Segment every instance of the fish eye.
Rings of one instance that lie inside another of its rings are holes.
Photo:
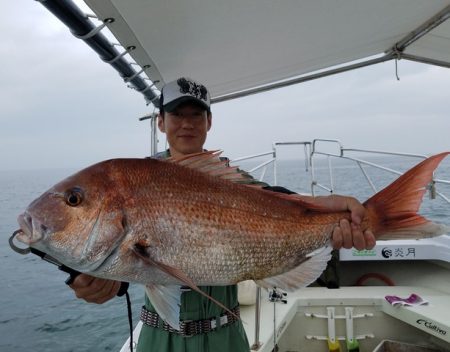
[[[65,198],[66,204],[73,207],[77,206],[82,203],[83,198],[83,194],[81,190],[77,188],[75,188],[68,190],[65,194]]]

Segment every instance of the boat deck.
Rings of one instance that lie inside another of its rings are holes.
[[[338,289],[306,288],[287,296],[287,304],[270,302],[264,298],[261,310],[261,322],[260,337],[261,347],[257,350],[267,352],[272,351],[274,344],[274,304],[275,304],[275,335],[281,351],[303,351],[298,346],[308,346],[305,350],[311,350],[311,341],[323,340],[328,336],[327,325],[327,319],[316,319],[327,315],[327,307],[334,307],[336,311],[336,339],[345,340],[345,319],[339,320],[345,316],[344,307],[354,307],[356,316],[367,314],[369,318],[364,318],[355,322],[354,329],[355,335],[362,340],[373,339],[372,348],[386,332],[381,325],[377,327],[368,321],[370,316],[374,317],[373,322],[386,324],[388,330],[389,322],[385,323],[386,317],[382,318],[386,314],[426,334],[411,334],[411,330],[407,327],[397,331],[396,335],[402,335],[402,331],[407,331],[406,334],[419,336],[421,339],[439,343],[444,348],[450,348],[450,319],[446,310],[441,307],[450,307],[450,297],[446,293],[428,288],[408,286],[381,286],[376,287],[345,287]],[[394,295],[407,298],[411,293],[416,293],[430,304],[413,307],[393,307],[385,299],[385,295]],[[254,306],[244,306],[241,310],[242,319],[251,344],[254,342]],[[428,334],[434,337],[427,338]],[[408,341],[413,342],[409,336]],[[289,326],[290,331],[286,332]],[[391,338],[396,336],[386,336]]]
[[[346,334],[345,307],[354,308],[354,335],[359,341],[362,350],[372,351],[379,342],[386,339],[399,340],[410,343],[433,344],[443,351],[450,351],[450,319],[447,308],[450,307],[450,296],[445,292],[429,288],[413,286],[369,286],[367,287],[344,287],[337,289],[329,289],[318,287],[309,287],[288,295],[286,304],[280,302],[274,303],[270,302],[266,292],[262,292],[261,317],[261,324],[259,336],[260,347],[251,346],[254,351],[271,352],[277,343],[280,351],[316,351],[324,350],[328,333],[327,319],[320,319],[326,317],[328,307],[334,307],[336,323],[336,340],[344,341]],[[253,345],[255,341],[255,305],[241,306],[241,316],[250,344]],[[385,295],[393,295],[406,298],[414,293],[430,303],[426,305],[411,307],[394,307],[385,300]],[[141,326],[141,321],[134,331],[134,338],[137,342]],[[122,347],[121,352],[129,352],[128,341]]]

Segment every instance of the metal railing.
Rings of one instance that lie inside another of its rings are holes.
[[[305,163],[305,168],[308,172],[309,168],[309,163],[311,146],[311,142],[307,141],[308,142],[303,141],[299,142],[274,142],[272,146],[272,151],[265,152],[237,158],[230,161],[230,163],[236,163],[241,161],[245,161],[257,159],[266,156],[271,155],[271,158],[246,171],[252,173],[261,169],[262,171],[259,180],[263,182],[267,171],[267,167],[272,164],[273,168],[273,178],[274,180],[273,185],[278,185],[277,149],[281,146],[303,146]]]
[[[265,161],[258,165],[248,170],[247,171],[247,172],[251,173],[256,171],[260,169],[263,169],[260,177],[259,178],[260,181],[263,181],[266,174],[267,168],[268,165],[273,164],[275,163],[276,157],[276,151],[274,150],[272,151],[241,157],[230,161],[230,163],[234,163],[242,161],[251,160],[259,158],[270,155],[272,156],[269,160]],[[275,166],[274,168],[274,176],[276,171]]]
[[[377,150],[349,148],[344,148],[343,144],[337,139],[315,139],[311,142],[307,141],[291,142],[274,142],[271,151],[246,156],[234,159],[230,162],[235,164],[240,161],[257,160],[266,156],[270,156],[270,158],[261,162],[247,171],[251,173],[261,170],[260,181],[264,181],[268,168],[271,164],[273,168],[273,185],[278,185],[278,148],[286,146],[303,146],[303,155],[299,155],[299,159],[304,157],[305,171],[309,172],[310,180],[310,194],[315,195],[318,188],[330,193],[336,192],[335,182],[335,178],[332,160],[335,159],[347,160],[352,162],[358,166],[364,178],[374,193],[378,191],[377,187],[368,173],[365,167],[371,167],[394,175],[401,176],[403,172],[382,165],[382,164],[349,155],[355,153],[359,153],[379,155],[404,157],[414,159],[421,161],[427,158],[426,155]],[[327,157],[328,166],[329,184],[322,183],[318,181],[316,162],[319,156]],[[430,197],[433,199],[438,196],[450,204],[450,198],[437,190],[435,185],[442,184],[450,185],[450,180],[434,178],[429,186]],[[333,151],[324,151],[323,147],[330,147],[330,146],[338,149]]]
[[[354,152],[359,153],[405,157],[421,161],[427,158],[427,155],[377,150],[360,149],[350,148],[344,148],[342,144],[339,140],[331,139],[313,139],[310,158],[312,179],[311,180],[311,192],[314,196],[316,187],[326,190],[331,193],[335,192],[333,169],[331,162],[332,158],[341,159],[345,159],[353,162],[357,164],[362,174],[374,193],[375,193],[379,190],[375,186],[373,181],[367,172],[364,166],[369,166],[399,176],[403,174],[403,172],[384,166],[380,164],[347,155]],[[319,155],[328,157],[328,166],[330,177],[330,188],[318,182],[315,176],[315,158]],[[433,177],[433,179],[428,188],[431,199],[435,199],[437,195],[450,204],[450,199],[436,189],[436,184],[445,184],[450,185],[450,181],[448,180],[438,179]],[[337,145],[339,151],[336,153],[320,151],[318,145],[324,143]]]
[[[374,193],[378,190],[364,167],[372,167],[396,175],[402,175],[403,172],[390,168],[374,162],[365,160],[347,155],[353,153],[360,153],[404,157],[423,160],[428,157],[424,155],[375,150],[348,148],[344,148],[343,144],[337,139],[315,139],[311,142],[275,142],[272,146],[272,151],[241,157],[231,161],[231,163],[258,159],[263,157],[270,156],[268,160],[261,162],[256,166],[247,171],[251,173],[262,169],[261,175],[258,180],[264,181],[268,165],[273,165],[273,175],[274,185],[277,185],[278,181],[277,152],[279,147],[284,146],[303,146],[305,165],[305,169],[310,175],[311,194],[315,196],[315,189],[319,188],[333,194],[335,190],[335,181],[332,162],[331,160],[335,158],[348,160],[357,164],[362,174]],[[328,159],[329,186],[323,184],[318,182],[316,174],[316,158],[322,155]],[[258,350],[261,346],[259,339],[261,300],[261,288],[258,286],[256,296],[255,319],[255,331],[254,342],[251,347],[251,350]],[[436,184],[445,184],[450,185],[450,181],[446,180],[433,178],[429,188],[430,198],[434,199],[438,195],[445,201],[450,204],[450,199],[436,189]],[[319,146],[323,147],[324,145],[337,147],[337,151],[332,152],[320,150]]]

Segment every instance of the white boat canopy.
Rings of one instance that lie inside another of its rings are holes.
[[[188,76],[205,83],[211,91],[214,101],[220,101],[254,93],[392,59],[406,59],[450,67],[450,22],[446,21],[450,16],[450,0],[211,0],[86,0],[87,4],[101,21],[105,24],[142,70],[134,71],[136,75],[149,78],[152,83],[147,86],[137,86],[138,91],[151,89],[153,93],[146,99],[156,101],[158,93],[152,89],[160,89],[164,83],[182,76]],[[54,7],[62,7],[72,2],[47,0],[42,3],[64,21],[64,17],[55,13]],[[88,40],[99,33],[82,33],[79,28],[77,36]],[[126,79],[136,78],[121,74]],[[77,33],[72,26],[72,33]]]

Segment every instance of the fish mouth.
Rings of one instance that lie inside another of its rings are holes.
[[[47,227],[45,225],[41,224],[36,220],[33,220],[32,216],[27,212],[22,213],[24,214],[19,215],[17,220],[19,224],[20,228],[22,232],[16,236],[17,240],[25,244],[31,245],[41,240],[44,236],[47,231]]]

